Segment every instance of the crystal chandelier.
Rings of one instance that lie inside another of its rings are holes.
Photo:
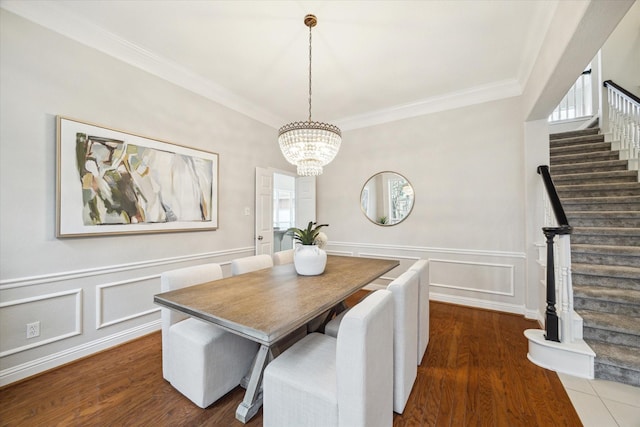
[[[322,174],[324,166],[332,161],[340,148],[341,140],[341,132],[339,128],[330,124],[311,121],[311,64],[312,52],[311,47],[312,43],[311,30],[317,23],[317,18],[310,14],[305,16],[304,21],[305,25],[309,27],[309,114],[308,121],[293,122],[280,127],[278,140],[282,153],[288,162],[297,166],[297,174],[303,176],[314,176]]]

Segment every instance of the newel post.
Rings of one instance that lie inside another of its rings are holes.
[[[545,234],[547,247],[546,276],[546,300],[547,304],[546,309],[546,331],[545,338],[551,341],[560,342],[559,335],[559,320],[556,311],[556,299],[555,276],[553,243],[554,239],[558,232],[557,228],[548,227],[543,228],[543,233]]]

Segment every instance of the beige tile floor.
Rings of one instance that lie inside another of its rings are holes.
[[[564,374],[558,374],[569,396],[572,403],[585,427],[640,427],[640,388],[614,382],[599,380],[589,380]]]

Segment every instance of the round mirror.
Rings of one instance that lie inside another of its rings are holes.
[[[407,179],[403,176],[394,172],[385,171],[378,173],[370,178],[365,184],[362,189],[360,199],[362,211],[370,221],[378,225],[385,226],[395,225],[403,221],[410,213],[414,204],[414,193],[413,188]]]

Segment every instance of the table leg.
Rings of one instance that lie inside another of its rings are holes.
[[[251,419],[258,411],[262,405],[262,393],[261,389],[263,373],[265,367],[268,361],[269,347],[262,344],[255,358],[251,370],[251,374],[246,389],[245,395],[243,400],[239,405],[236,411],[236,418],[242,422],[245,423]]]

